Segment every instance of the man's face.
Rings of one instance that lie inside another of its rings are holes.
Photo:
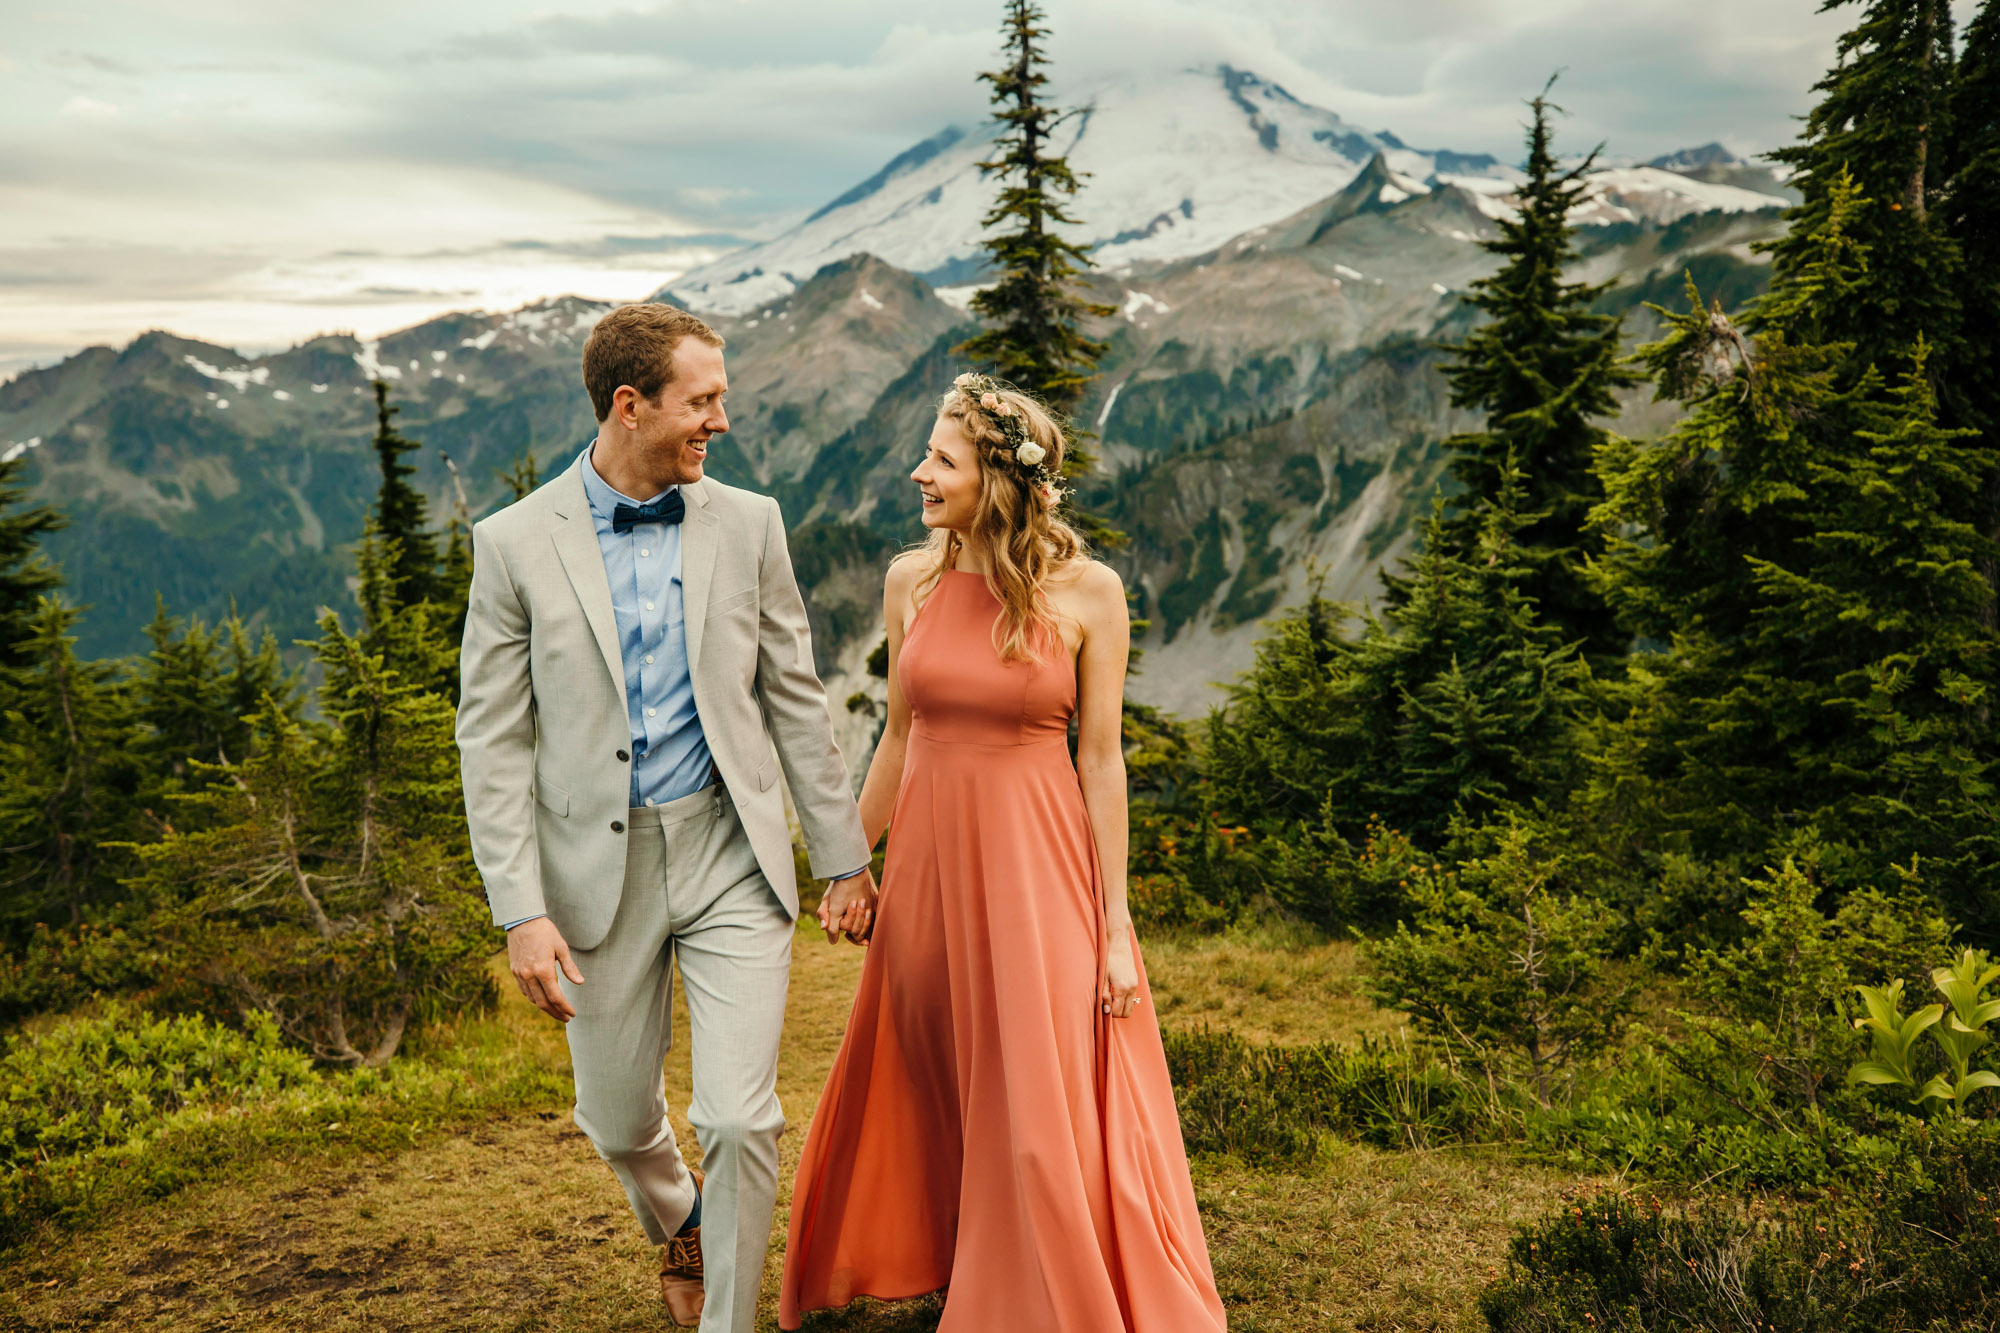
[[[674,375],[655,401],[649,402],[633,391],[622,387],[614,400],[613,422],[625,427],[634,460],[658,489],[702,479],[710,439],[730,429],[724,404],[728,387],[722,350],[687,336],[674,349]]]

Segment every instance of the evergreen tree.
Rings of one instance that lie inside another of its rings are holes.
[[[1599,594],[1588,584],[1583,567],[1601,545],[1585,531],[1589,512],[1603,497],[1594,470],[1594,455],[1609,433],[1594,422],[1616,411],[1615,390],[1639,378],[1620,364],[1621,320],[1592,312],[1591,304],[1607,287],[1563,282],[1563,273],[1575,256],[1569,212],[1586,191],[1582,179],[1595,162],[1595,154],[1564,171],[1552,152],[1547,90],[1532,102],[1525,181],[1518,192],[1518,217],[1499,222],[1500,237],[1482,246],[1505,262],[1496,274],[1473,283],[1467,302],[1487,316],[1483,324],[1452,351],[1456,360],[1445,367],[1454,405],[1486,412],[1486,430],[1447,439],[1453,475],[1463,488],[1443,537],[1462,553],[1477,543],[1511,459],[1518,461],[1526,489],[1525,508],[1539,515],[1519,533],[1515,552],[1529,572],[1520,586],[1543,620],[1599,658],[1620,654],[1626,643]]]
[[[1984,432],[1986,449],[2000,451],[2000,2],[1986,0],[1967,28],[1964,48],[1957,67],[1952,103],[1956,147],[1950,191],[1944,203],[1945,223],[1965,263],[1963,284],[1965,355],[1952,374],[1951,393],[1966,423]],[[1987,484],[1984,511],[1977,519],[1988,534],[2000,538],[2000,471]],[[1989,571],[1989,581],[2000,589],[2000,568]]]
[[[74,925],[116,889],[120,856],[105,844],[126,836],[137,772],[129,754],[130,713],[111,664],[81,660],[75,654],[77,611],[47,596],[40,600],[21,650],[17,685],[7,711],[4,746],[7,781],[0,785],[0,896],[12,924],[55,918]]]
[[[999,129],[996,156],[979,164],[983,174],[1003,180],[996,202],[982,220],[989,233],[982,244],[998,277],[973,297],[972,309],[990,325],[956,350],[1032,395],[1065,418],[1075,408],[1106,347],[1079,329],[1086,316],[1109,317],[1115,308],[1088,301],[1077,293],[1075,279],[1090,263],[1082,248],[1061,236],[1056,228],[1077,222],[1064,203],[1078,191],[1080,180],[1064,157],[1051,151],[1051,135],[1070,114],[1044,102],[1044,12],[1029,0],[1008,0],[1002,27],[1007,63],[978,77],[989,85]],[[1064,475],[1073,480],[1091,471],[1095,459],[1083,443],[1090,433],[1071,423]],[[1119,544],[1124,537],[1090,515],[1077,513],[1077,524],[1099,544]]]
[[[1231,690],[1229,707],[1211,718],[1204,766],[1220,817],[1280,835],[1299,821],[1322,821],[1339,837],[1358,843],[1375,816],[1434,851],[1459,816],[1475,819],[1563,785],[1586,670],[1558,631],[1540,621],[1523,588],[1535,569],[1521,554],[1520,534],[1540,516],[1522,512],[1524,485],[1518,467],[1508,464],[1497,496],[1480,511],[1481,528],[1472,549],[1460,552],[1444,537],[1441,501],[1433,507],[1421,553],[1407,572],[1404,604],[1365,621],[1358,642],[1344,639],[1334,607],[1316,598],[1299,614],[1281,620],[1259,648],[1256,665]]]
[[[375,634],[399,649],[413,669],[406,674],[327,614],[314,652],[325,680],[318,695],[325,723],[304,723],[270,698],[254,722],[261,740],[250,756],[219,771],[219,780],[182,799],[200,808],[200,817],[141,850],[145,888],[164,905],[158,928],[176,963],[226,1008],[270,1013],[288,1034],[331,1064],[378,1067],[393,1058],[413,1026],[491,1000],[485,961],[494,943],[465,832],[448,699],[416,682],[446,670],[452,651],[430,627],[432,607],[392,608]]]
[[[371,526],[391,552],[390,596],[400,605],[440,599],[443,593],[435,538],[428,528],[428,507],[424,496],[409,483],[416,469],[401,460],[404,455],[421,449],[421,444],[398,434],[392,419],[401,410],[388,402],[388,383],[377,379],[374,384],[378,422],[373,444],[379,460],[382,479]]]
[[[449,613],[444,632],[449,643],[457,643],[462,640],[473,570],[470,509],[458,471],[449,455],[439,450],[453,482],[453,508],[447,527],[447,542],[438,577],[438,602]]]
[[[509,487],[514,501],[519,501],[536,489],[540,483],[539,468],[532,453],[523,453],[516,458],[511,466],[497,474]]]
[[[1653,695],[1633,716],[1621,780],[1651,780],[1672,794],[1657,803],[1664,838],[1687,838],[1700,856],[1773,861],[1806,829],[1825,841],[1826,876],[1836,890],[1886,882],[1915,856],[1940,872],[1932,886],[1967,924],[1989,932],[1999,926],[1991,783],[1996,750],[1984,719],[2000,660],[1983,573],[1992,544],[1966,517],[1963,497],[1980,493],[1992,460],[1939,422],[1926,344],[1919,336],[1901,388],[1890,390],[1872,368],[1851,379],[1853,346],[1829,336],[1848,322],[1847,305],[1875,284],[1870,251],[1848,227],[1873,215],[1855,180],[1842,174],[1828,188],[1826,213],[1814,232],[1794,238],[1772,289],[1740,330],[1690,289],[1690,306],[1643,355],[1665,393],[1689,405],[1681,424],[1657,447],[1620,446],[1605,453],[1606,592],[1636,630],[1667,647],[1636,664]]]
[[[0,462],[0,667],[18,658],[25,651],[38,613],[38,601],[61,584],[61,577],[37,551],[43,537],[66,526],[66,517],[48,505],[23,505],[28,493],[20,478],[27,467],[23,458]]]
[[[134,719],[139,731],[138,752],[147,764],[149,784],[163,791],[181,791],[198,781],[193,764],[218,765],[243,758],[251,746],[250,714],[262,710],[269,699],[288,711],[295,706],[296,687],[285,672],[274,635],[267,630],[260,646],[253,648],[246,627],[235,613],[213,630],[196,617],[184,621],[169,614],[162,599],[156,597],[156,616],[146,629],[153,648],[138,664],[131,685]]]
[[[1860,5],[1860,22],[1839,40],[1837,65],[1814,87],[1822,96],[1808,116],[1800,142],[1771,155],[1792,168],[1804,202],[1790,212],[1788,236],[1770,245],[1777,275],[1814,265],[1813,250],[1831,215],[1837,184],[1845,172],[1858,186],[1861,203],[1841,225],[1871,254],[1870,280],[1823,313],[1823,340],[1849,348],[1840,379],[1850,384],[1869,366],[1904,366],[1920,335],[1932,345],[1931,372],[1949,378],[1967,361],[1961,326],[1961,258],[1937,207],[1948,189],[1954,39],[1950,0],[1824,0],[1822,10]]]

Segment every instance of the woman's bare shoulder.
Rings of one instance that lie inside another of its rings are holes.
[[[892,558],[885,573],[885,591],[891,594],[908,594],[935,568],[936,556],[922,547],[901,552]]]
[[[1093,600],[1109,597],[1124,600],[1124,586],[1121,578],[1111,566],[1093,558],[1084,557],[1069,561],[1050,574],[1047,586]]]

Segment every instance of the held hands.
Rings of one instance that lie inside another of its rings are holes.
[[[1111,930],[1107,943],[1105,977],[1100,986],[1099,1002],[1104,1013],[1117,1018],[1127,1018],[1139,1004],[1139,979],[1129,927]]]
[[[577,1012],[560,988],[557,969],[573,984],[583,984],[584,978],[573,962],[570,951],[559,930],[546,916],[516,926],[508,932],[508,956],[510,970],[521,992],[543,1011],[566,1024]]]
[[[835,942],[842,934],[853,943],[864,943],[871,933],[878,891],[871,871],[864,869],[860,874],[834,882],[822,899],[817,912],[819,924],[826,933],[829,944]]]

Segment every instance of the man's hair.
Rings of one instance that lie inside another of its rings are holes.
[[[623,305],[605,316],[588,336],[582,355],[583,379],[599,423],[609,418],[617,388],[628,385],[649,401],[655,400],[674,377],[674,351],[684,338],[691,337],[720,350],[725,344],[723,337],[697,316],[669,305],[654,303]]]

